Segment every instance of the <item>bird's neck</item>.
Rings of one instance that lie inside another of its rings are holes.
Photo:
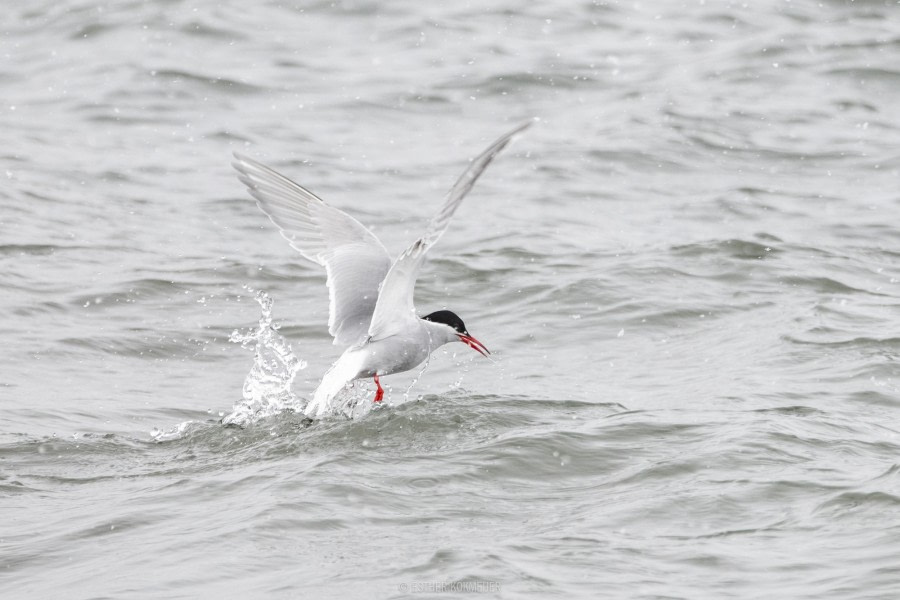
[[[420,319],[420,322],[427,332],[429,336],[431,349],[433,350],[447,343],[458,341],[456,331],[451,327],[445,324]]]

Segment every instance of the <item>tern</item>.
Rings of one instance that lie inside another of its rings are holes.
[[[528,121],[504,135],[473,160],[446,195],[443,203],[423,234],[392,262],[386,248],[373,233],[352,216],[328,204],[312,193],[269,167],[236,152],[233,166],[259,207],[279,229],[282,236],[305,258],[325,268],[330,300],[328,330],[337,345],[347,348],[325,375],[303,412],[310,418],[320,418],[333,410],[332,401],[353,380],[372,377],[377,387],[374,403],[381,402],[384,394],[379,377],[413,369],[424,362],[436,348],[451,342],[462,342],[486,357],[491,352],[469,332],[461,318],[449,310],[440,310],[418,318],[413,300],[415,284],[426,254],[445,232],[452,216],[484,170],[515,136],[532,123]]]

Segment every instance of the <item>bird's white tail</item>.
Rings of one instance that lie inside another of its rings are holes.
[[[355,352],[345,352],[340,358],[326,373],[316,390],[312,400],[303,411],[306,416],[314,419],[326,416],[335,409],[334,399],[347,385],[358,376],[361,357]]]

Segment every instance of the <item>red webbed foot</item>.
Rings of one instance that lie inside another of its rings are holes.
[[[379,376],[375,375],[374,380],[377,386],[377,391],[374,400],[375,403],[379,403],[383,400],[384,392],[379,380]]]

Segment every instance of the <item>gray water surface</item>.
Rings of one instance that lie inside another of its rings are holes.
[[[0,597],[7,598],[900,598],[900,331],[900,5],[891,1],[429,3],[39,0],[10,4],[0,13],[0,409]],[[387,377],[386,405],[358,418],[309,423],[289,409],[229,427],[221,422],[246,405],[245,382],[255,366],[254,343],[234,344],[231,332],[250,337],[261,315],[257,289],[272,298],[272,317],[297,364],[282,406],[307,399],[339,351],[328,338],[325,275],[292,251],[246,194],[229,165],[234,150],[266,162],[368,225],[395,255],[415,239],[469,159],[510,128],[535,116],[541,120],[490,166],[435,249],[416,290],[421,313],[450,307],[495,354],[494,364],[458,344],[437,352],[425,371]]]

